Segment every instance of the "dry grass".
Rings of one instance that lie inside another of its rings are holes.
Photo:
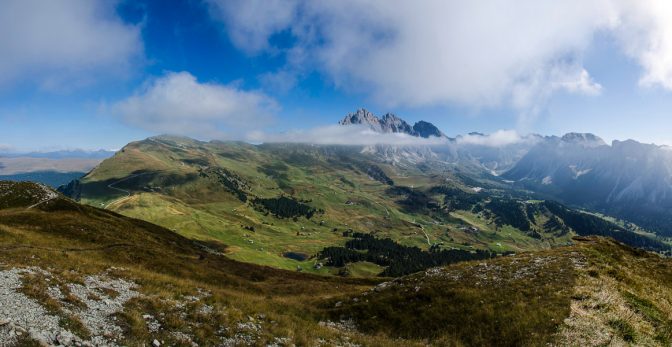
[[[364,331],[405,338],[428,339],[474,346],[489,345],[520,346],[536,346],[548,342],[569,311],[570,296],[574,280],[573,262],[581,256],[569,249],[523,254],[513,257],[504,257],[485,262],[475,262],[463,263],[435,269],[389,282],[355,298],[344,298],[341,303],[332,303],[334,317],[353,318]]]
[[[557,336],[557,345],[616,346],[629,344],[657,346],[669,346],[672,341],[672,265],[670,260],[638,251],[604,240],[600,242],[588,242],[580,245],[588,261],[587,266],[577,270],[579,274],[572,299],[570,316],[566,319]]]

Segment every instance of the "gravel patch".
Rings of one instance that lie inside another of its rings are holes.
[[[124,304],[131,299],[141,295],[135,290],[136,284],[120,279],[114,279],[98,276],[87,276],[84,281],[84,285],[78,284],[68,284],[68,288],[72,294],[86,305],[86,309],[67,309],[79,317],[82,323],[92,334],[92,342],[95,344],[102,344],[115,345],[114,342],[122,337],[122,330],[114,321],[113,314],[123,311]],[[113,291],[118,294],[113,298],[107,295],[105,289]]]
[[[123,306],[128,300],[141,295],[135,290],[136,284],[120,279],[110,279],[104,276],[87,276],[82,284],[68,284],[67,287],[71,294],[81,301],[84,305],[80,307],[65,302],[66,297],[57,286],[48,287],[46,293],[61,304],[60,308],[63,313],[77,318],[91,334],[90,340],[85,340],[60,326],[61,317],[50,313],[41,303],[21,293],[23,275],[38,274],[50,279],[54,279],[50,273],[38,268],[15,268],[0,272],[0,347],[15,345],[19,338],[28,337],[45,346],[117,346],[117,341],[122,338],[122,329],[116,324],[114,314],[123,310]],[[116,293],[113,298],[106,294],[112,292]]]
[[[59,317],[49,314],[37,301],[30,298],[19,291],[23,285],[22,280],[23,275],[35,273],[34,269],[15,269],[0,271],[0,323],[5,323],[0,326],[0,346],[10,346],[16,343],[17,339],[25,334],[31,338],[45,345],[54,345],[59,334],[67,335],[72,333],[59,327]]]

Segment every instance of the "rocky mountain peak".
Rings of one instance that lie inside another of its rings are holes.
[[[441,137],[445,136],[438,128],[431,123],[424,121],[419,121],[414,124],[413,128],[418,135],[424,138],[429,138],[430,136]]]
[[[380,123],[380,119],[374,115],[374,114],[363,108],[362,108],[353,113],[350,113],[343,118],[339,123],[341,125],[367,125],[373,129],[371,130],[377,131],[381,131]]]
[[[601,146],[606,145],[605,141],[599,137],[591,133],[579,133],[571,132],[563,135],[561,139],[563,142],[576,144],[580,145],[584,147],[597,147]]]
[[[402,119],[391,113],[387,113],[382,117],[381,122],[381,128],[384,133],[403,133],[408,134],[414,136],[418,136],[415,130],[407,122]]]
[[[347,115],[338,123],[341,125],[365,125],[374,131],[382,133],[403,133],[413,136],[427,138],[431,136],[441,137],[445,136],[437,127],[430,123],[425,121],[419,121],[412,126],[403,119],[392,113],[387,113],[380,118],[363,108]]]

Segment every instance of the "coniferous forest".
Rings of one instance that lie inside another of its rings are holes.
[[[346,242],[345,247],[326,247],[316,256],[321,259],[327,259],[326,264],[330,266],[342,267],[349,263],[365,261],[388,267],[379,275],[393,277],[400,276],[424,270],[428,268],[464,261],[472,260],[487,259],[497,256],[497,253],[482,250],[472,251],[453,249],[449,250],[441,249],[435,245],[431,247],[429,251],[424,251],[417,247],[404,246],[388,238],[381,239],[369,234],[359,233],[352,233],[352,239]]]

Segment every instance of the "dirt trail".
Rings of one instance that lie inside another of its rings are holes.
[[[127,190],[120,188],[115,187],[115,185],[131,179],[134,178],[144,175],[149,174],[155,172],[145,172],[143,173],[135,174],[131,175],[119,180],[112,183],[107,186],[110,189],[118,191],[123,193],[127,195],[125,196],[114,200],[105,205],[104,208],[106,209],[111,205],[117,202],[127,198],[131,196],[131,192]]]

